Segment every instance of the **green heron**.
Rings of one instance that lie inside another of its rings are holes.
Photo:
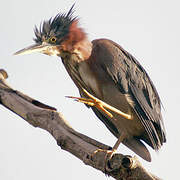
[[[111,132],[118,139],[112,150],[112,152],[117,149],[120,143],[122,143],[144,159],[150,162],[151,160],[151,156],[143,141],[155,150],[158,150],[166,140],[165,131],[161,111],[161,102],[157,91],[152,81],[144,69],[136,59],[119,45],[111,40],[105,39],[97,39],[90,42],[87,37],[87,35],[82,28],[79,27],[78,22],[78,18],[73,16],[74,10],[74,4],[67,14],[60,13],[41,24],[39,29],[35,26],[35,36],[34,40],[36,44],[16,52],[15,54],[25,54],[35,52],[40,52],[49,55],[54,55],[60,57],[68,73],[78,88],[81,97],[70,97],[76,99],[77,101],[85,103],[89,107],[90,107],[96,115],[106,126]]]

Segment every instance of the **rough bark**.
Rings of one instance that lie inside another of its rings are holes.
[[[55,139],[60,147],[64,150],[68,151],[81,160],[87,165],[91,166],[119,180],[161,180],[147,171],[145,169],[141,164],[136,157],[127,156],[122,154],[114,154],[111,159],[107,161],[107,152],[112,148],[104,144],[82,134],[76,131],[70,126],[61,113],[56,111],[56,108],[46,105],[16,90],[15,90],[8,85],[5,80],[8,76],[6,72],[2,69],[0,69],[0,102],[3,106],[12,111],[21,117],[34,127],[38,127],[43,129],[49,132]],[[103,149],[103,151],[95,151],[98,149]]]

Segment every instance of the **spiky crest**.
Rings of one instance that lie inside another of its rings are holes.
[[[41,43],[45,40],[48,39],[53,36],[57,37],[57,38],[59,41],[63,39],[69,32],[70,27],[73,22],[77,19],[77,17],[73,17],[74,9],[74,5],[75,5],[74,3],[66,15],[66,13],[58,13],[53,19],[53,17],[46,21],[45,20],[42,24],[41,23],[39,28],[38,29],[36,25],[34,31],[36,38],[35,36],[34,40],[36,43]]]

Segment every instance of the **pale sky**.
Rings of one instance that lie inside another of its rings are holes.
[[[147,71],[154,83],[160,95],[164,109],[162,112],[167,133],[167,142],[157,154],[151,150],[152,158],[152,163],[146,162],[140,158],[139,159],[147,169],[156,175],[164,179],[177,179],[179,173],[180,129],[180,119],[178,115],[180,104],[180,73],[179,68],[180,52],[179,54],[180,28],[179,22],[180,13],[179,9],[180,5],[178,0],[153,0],[149,1],[139,0],[134,1],[130,0],[113,0],[109,1],[99,0],[90,0],[92,1],[78,0],[75,6],[76,10],[75,15],[80,17],[80,24],[88,34],[90,40],[101,38],[108,38],[118,43],[133,55],[134,55]],[[37,54],[18,56],[13,56],[12,53],[34,43],[32,39],[34,36],[33,29],[35,25],[39,25],[44,19],[48,19],[60,12],[67,12],[74,2],[73,0],[33,0],[29,1],[19,0],[14,1],[6,0],[0,7],[1,26],[0,28],[1,40],[0,44],[1,50],[0,60],[1,64],[0,68],[4,68],[9,74],[8,83],[14,88],[40,101],[55,107],[62,112],[74,129],[100,141],[108,145],[113,146],[116,139],[107,129],[99,119],[88,109],[84,105],[65,98],[66,95],[78,96],[78,92],[64,68],[60,58]],[[32,127],[25,121],[0,105],[0,115],[1,119],[0,128],[0,179],[5,180],[25,180],[38,179],[46,180],[73,179],[109,179],[103,173],[85,165],[78,159],[60,148],[49,133],[41,129]],[[135,155],[129,150],[124,146],[120,145],[117,151],[126,154]]]

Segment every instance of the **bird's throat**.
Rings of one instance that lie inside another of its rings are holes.
[[[84,39],[83,41],[77,43],[74,47],[74,48],[73,52],[77,54],[77,55],[82,61],[85,60],[86,60],[90,57],[92,49],[92,44],[88,39]]]
[[[78,62],[76,63],[81,62],[86,60],[90,57],[92,49],[92,43],[87,39],[83,39],[82,41],[78,42],[77,43],[73,45],[73,44],[67,46],[66,43],[64,43],[60,46],[61,50],[59,51],[61,51],[60,55],[63,59],[66,55],[67,56],[69,57],[64,59],[71,59],[73,61]],[[74,58],[72,57],[76,56],[76,58]]]

